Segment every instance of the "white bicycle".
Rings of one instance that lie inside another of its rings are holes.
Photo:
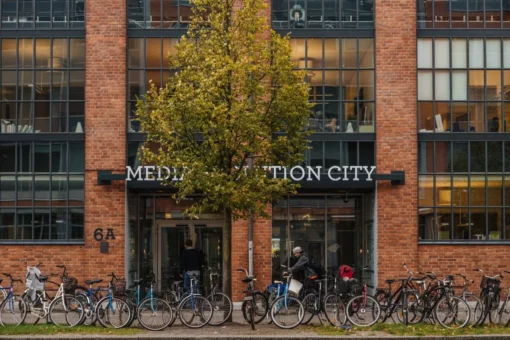
[[[27,315],[35,325],[41,319],[48,318],[48,321],[58,326],[67,326],[72,327],[80,324],[84,316],[84,305],[73,295],[69,294],[65,294],[65,284],[68,284],[68,280],[67,273],[65,266],[61,265],[56,267],[64,269],[62,276],[60,274],[61,284],[53,300],[49,301],[44,288],[44,285],[48,278],[47,276],[42,276],[38,268],[39,263],[36,267],[27,266],[27,275],[26,284],[28,288],[22,296],[27,306]],[[43,289],[36,289],[41,287]]]

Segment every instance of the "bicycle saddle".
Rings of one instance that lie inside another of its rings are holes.
[[[252,277],[246,277],[243,279],[242,280],[243,283],[248,283],[254,281],[254,278]]]
[[[140,280],[133,280],[133,283],[137,285],[141,283],[142,281],[143,283],[143,279],[138,279]]]
[[[102,279],[94,279],[92,280],[85,280],[85,283],[90,284],[88,285],[92,284],[99,283],[103,281]]]
[[[182,283],[184,281],[180,280],[178,281],[174,281],[174,284],[178,285]]]
[[[397,281],[396,279],[389,279],[384,281],[386,282],[384,283],[391,284]]]
[[[276,281],[278,280],[274,281],[274,284],[283,284],[283,282],[281,281]],[[1,282],[1,281],[0,280],[0,282]]]
[[[48,277],[46,276],[37,276],[37,279],[41,282],[46,282],[48,279]]]

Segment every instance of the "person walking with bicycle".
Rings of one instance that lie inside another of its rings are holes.
[[[193,248],[193,243],[191,239],[187,239],[185,242],[185,249],[182,255],[181,260],[181,272],[183,273],[184,283],[184,292],[189,294],[190,290],[190,280],[192,276],[196,279],[196,284],[197,292],[199,291],[199,287],[200,271],[202,267],[203,261],[203,251]]]

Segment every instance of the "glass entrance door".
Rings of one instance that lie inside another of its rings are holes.
[[[158,254],[155,258],[154,268],[156,268],[157,286],[158,290],[165,290],[170,289],[171,282],[175,280],[181,280],[180,276],[181,272],[180,263],[183,252],[186,239],[191,239],[195,248],[204,251],[204,265],[205,269],[210,268],[215,272],[220,274],[220,284],[222,281],[222,225],[217,221],[193,223],[182,221],[156,221],[156,226],[158,230],[154,248]],[[209,283],[208,270],[202,270],[200,284],[202,293]]]

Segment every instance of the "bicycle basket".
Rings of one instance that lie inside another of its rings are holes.
[[[486,288],[488,280],[488,278],[487,277],[483,277],[481,282],[480,284],[480,288],[482,289]]]
[[[298,296],[300,292],[303,287],[303,284],[300,282],[294,279],[291,279],[288,289],[289,293],[293,294],[296,296]]]
[[[355,279],[352,279],[348,281],[349,291],[351,293],[354,295],[358,295],[362,293],[362,286],[359,281]]]
[[[66,294],[74,294],[75,291],[77,287],[78,283],[77,279],[74,277],[68,277],[64,283],[64,290]]]
[[[125,279],[118,279],[113,285],[114,295],[125,295],[126,291],[126,283]]]

